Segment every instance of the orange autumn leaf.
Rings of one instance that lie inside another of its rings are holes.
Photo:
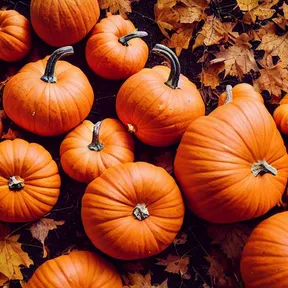
[[[112,14],[115,14],[119,12],[122,17],[127,18],[126,13],[128,13],[132,12],[131,3],[133,2],[137,2],[140,0],[99,0],[99,5],[101,9],[103,9]]]
[[[201,82],[204,86],[208,86],[214,89],[221,84],[219,82],[219,78],[218,74],[225,69],[223,62],[219,62],[208,66],[206,69],[206,67],[201,71],[200,76]]]
[[[245,11],[249,11],[255,8],[259,5],[258,0],[237,0],[237,2],[239,6],[240,10]]]
[[[7,133],[3,135],[2,135],[1,139],[12,140],[13,140],[17,138],[21,138],[22,136],[21,132],[17,131],[18,130],[13,130],[10,128],[9,128]]]

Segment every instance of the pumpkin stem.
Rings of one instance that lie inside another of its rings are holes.
[[[95,151],[99,152],[100,151],[104,148],[104,144],[99,141],[99,135],[100,129],[102,122],[103,121],[98,121],[94,126],[93,128],[92,141],[88,146],[89,149]]]
[[[226,88],[226,98],[224,102],[224,104],[226,104],[230,102],[232,102],[233,98],[232,87],[231,85],[227,85]]]
[[[62,47],[54,51],[49,58],[47,62],[44,75],[41,78],[42,81],[49,83],[56,83],[57,81],[56,77],[55,76],[55,67],[58,60],[64,56],[66,56],[74,54],[74,50],[72,46],[64,46],[66,47]]]
[[[129,43],[128,42],[132,39],[136,38],[140,38],[148,36],[148,33],[144,31],[140,31],[136,30],[136,31],[130,33],[126,35],[125,35],[118,39],[118,43],[119,42],[124,46],[129,46]]]
[[[270,173],[275,176],[277,175],[277,169],[267,163],[266,160],[259,160],[258,162],[254,163],[251,167],[251,169],[252,173],[255,177],[259,175],[259,174],[262,175],[266,173]]]
[[[11,176],[13,177],[9,177],[9,179],[8,183],[9,189],[14,190],[20,190],[24,188],[24,180],[19,176]]]
[[[134,209],[133,212],[133,214],[137,220],[141,221],[149,217],[149,212],[145,204],[143,203],[141,204],[137,204]]]
[[[132,134],[136,133],[137,129],[135,125],[128,123],[127,122],[128,132]]]
[[[181,71],[181,67],[178,58],[174,52],[170,49],[164,45],[160,44],[157,44],[153,47],[152,52],[153,52],[164,57],[170,64],[170,73],[168,79],[165,83],[168,86],[173,89],[177,89]]]

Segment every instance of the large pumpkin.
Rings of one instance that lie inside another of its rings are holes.
[[[283,212],[272,216],[259,224],[253,231],[248,239],[243,251],[241,261],[241,275],[246,288],[284,288],[288,287],[288,229],[287,225],[288,219],[288,212]]]
[[[67,132],[76,126],[86,118],[90,111],[93,104],[94,98],[93,90],[85,74],[77,67],[65,61],[57,61],[61,56],[72,54],[74,50],[70,45],[56,50],[51,56],[39,61],[26,64],[21,70],[8,81],[4,89],[3,96],[3,103],[4,109],[9,118],[22,128],[39,135],[46,136],[50,136],[59,135]]]
[[[11,222],[29,222],[40,218],[49,212],[57,202],[60,191],[60,186],[61,182],[57,165],[53,160],[49,152],[40,145],[35,143],[30,143],[21,139],[7,140],[0,143],[0,221]]]
[[[48,260],[38,267],[27,283],[27,288],[68,288],[122,288],[122,282],[120,277],[114,266],[100,255],[86,251],[73,251],[67,255],[62,255],[53,259]]]
[[[279,202],[284,191],[288,175],[288,159],[285,146],[280,134],[277,129],[272,117],[262,103],[253,99],[247,98],[237,98],[225,105],[217,108],[211,113],[194,121],[189,127],[183,136],[177,151],[174,164],[174,171],[183,193],[187,201],[187,206],[200,217],[214,223],[230,223],[250,219],[264,214]]]
[[[72,178],[80,182],[87,183],[87,184],[96,178],[108,168],[124,162],[134,162],[134,141],[132,135],[128,133],[122,123],[115,119],[108,118],[98,122],[94,125],[91,121],[86,120],[67,135],[61,144],[60,149],[61,164],[65,172]]]
[[[137,31],[135,27],[131,21],[123,19],[120,15],[109,15],[108,17],[101,20],[100,23],[96,24],[86,45],[86,55],[87,63],[94,72],[104,78],[115,80],[126,79],[142,69],[145,65],[148,58],[148,45],[140,38],[149,35],[143,31]]]
[[[2,11],[0,9],[0,59],[6,61],[10,62],[17,61],[21,59],[27,55],[30,50],[31,46],[31,30],[29,21],[26,18],[16,11],[12,10]]]
[[[168,146],[179,141],[185,131],[192,122],[199,117],[205,114],[205,106],[200,94],[194,84],[187,78],[180,73],[180,64],[177,57],[172,50],[163,45],[158,44],[151,50],[166,57],[171,65],[171,69],[162,65],[158,65],[152,68],[145,68],[127,79],[121,87],[117,95],[116,102],[116,110],[119,118],[127,127],[129,132],[133,133],[143,142],[149,145],[156,146]]]
[[[30,8],[31,22],[34,29],[40,38],[50,45],[59,47],[74,44],[84,38],[98,21],[100,14],[99,6],[97,0],[47,0],[43,1],[39,0],[31,0]]]
[[[183,221],[184,211],[184,206],[181,194],[175,180],[164,169],[145,162],[129,163],[119,164],[106,170],[97,178],[88,185],[82,200],[82,220],[86,233],[95,246],[107,254],[113,257],[126,260],[145,258],[159,253],[172,243],[174,238],[181,227]]]

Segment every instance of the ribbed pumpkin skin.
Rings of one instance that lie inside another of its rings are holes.
[[[253,231],[248,240],[243,250],[241,262],[241,274],[246,288],[283,288],[288,287],[288,229],[287,225],[288,219],[288,212],[283,212],[274,215],[260,223]]]
[[[26,64],[21,70],[8,81],[4,89],[3,96],[3,105],[6,113],[16,124],[25,129],[36,134],[44,136],[50,136],[59,135],[67,132],[76,126],[85,119],[90,112],[94,99],[94,92],[85,74],[77,67],[65,61],[58,61],[56,64],[55,74],[57,79],[57,83],[46,83],[40,79],[44,73],[48,57],[44,59]]]
[[[283,194],[287,180],[288,172],[288,158],[282,138],[274,123],[273,119],[263,104],[252,99],[246,98],[237,98],[231,102],[214,110],[209,116],[202,117],[194,121],[189,127],[182,138],[175,157],[174,168],[175,174],[186,200],[187,206],[200,217],[211,222],[220,223],[230,223],[250,219],[262,215],[275,206]],[[262,175],[254,176],[251,171],[251,166],[260,160],[264,160],[278,170],[276,176],[269,173]]]
[[[49,45],[59,47],[74,44],[83,39],[90,31],[99,19],[100,13],[98,2],[97,0],[32,0],[30,6],[31,23],[38,36]]]
[[[142,69],[145,65],[147,61],[149,52],[147,44],[140,38],[131,39],[126,46],[118,42],[118,39],[136,30],[136,29],[132,22],[124,19],[119,15],[112,15],[103,19],[97,24],[96,24],[91,33],[91,37],[89,39],[86,46],[86,55],[87,63],[94,72],[104,78],[115,80],[126,79]]]
[[[244,98],[248,97],[259,101],[262,103],[264,103],[264,101],[262,95],[254,90],[253,86],[249,85],[251,84],[244,83],[240,83],[240,84],[235,85],[232,90],[233,99],[237,98],[241,98],[244,97]],[[219,96],[218,101],[218,106],[222,106],[224,103],[226,99],[226,92],[224,92]]]
[[[179,141],[185,131],[192,122],[199,117],[205,115],[205,106],[200,94],[196,87],[188,78],[181,74],[179,82],[179,89],[172,89],[165,84],[171,69],[165,66],[158,65],[151,69],[145,68],[127,79],[121,87],[117,95],[116,102],[116,108],[117,114],[120,119],[125,125],[130,124],[134,125],[136,128],[135,136],[142,142],[152,146],[168,146]]]
[[[57,165],[48,151],[38,144],[34,143],[30,143],[21,139],[7,140],[0,143],[0,221],[11,222],[26,222],[35,220],[40,218],[49,212],[57,202],[60,191],[60,186],[61,182]],[[24,188],[19,191],[10,190],[8,186],[9,177],[20,176],[24,181]]]
[[[85,288],[122,288],[122,282],[118,273],[111,263],[97,254],[86,251],[73,251],[68,255],[63,255],[47,261],[37,268],[37,269],[30,279],[27,284],[27,288]]]
[[[277,126],[280,130],[282,132],[285,134],[288,134],[288,104],[280,104],[280,106],[279,106],[274,110],[273,115],[274,120]]]
[[[100,142],[105,146],[101,151],[92,151],[87,147],[91,143],[94,124],[90,121],[86,120],[67,135],[61,144],[60,149],[61,164],[64,170],[69,176],[77,181],[82,182],[87,184],[103,173],[106,169],[121,163],[134,161],[134,142],[133,137],[118,120],[106,118],[102,122],[99,137]]]
[[[12,62],[17,61],[21,59],[27,55],[30,50],[31,46],[31,29],[29,21],[26,18],[16,11],[12,10],[8,10],[6,11],[0,11],[0,59],[8,62]]]
[[[136,162],[134,163],[125,163],[109,168],[87,186],[85,193],[82,200],[82,219],[86,233],[95,246],[105,253],[113,257],[126,260],[130,260],[144,258],[158,254],[171,244],[178,231],[180,230],[183,221],[184,211],[184,205],[180,191],[173,178],[162,168],[143,162]],[[133,214],[134,207],[138,204],[145,204],[150,214],[149,217],[141,221],[137,219]]]

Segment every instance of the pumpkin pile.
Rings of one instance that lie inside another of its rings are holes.
[[[145,67],[150,53],[145,39],[147,32],[137,30],[132,22],[117,15],[109,15],[98,22],[100,13],[97,0],[70,1],[62,0],[31,0],[31,23],[16,11],[0,11],[0,58],[5,61],[14,62],[26,57],[31,47],[31,27],[46,44],[57,47],[54,52],[43,59],[27,63],[7,83],[3,92],[3,107],[8,118],[20,127],[48,141],[51,136],[63,137],[59,148],[60,170],[50,153],[42,145],[17,138],[13,140],[3,140],[0,144],[0,222],[27,222],[37,220],[49,213],[57,202],[60,194],[62,171],[70,178],[87,185],[81,203],[81,217],[86,234],[96,248],[110,257],[122,260],[137,260],[159,254],[171,244],[182,226],[186,207],[199,217],[213,223],[233,223],[256,218],[265,214],[281,201],[288,180],[288,157],[282,136],[277,127],[284,133],[288,132],[287,95],[272,116],[265,107],[263,97],[249,84],[241,83],[232,88],[229,84],[219,98],[218,107],[209,114],[205,116],[205,104],[195,84],[182,74],[179,59],[173,51],[164,45],[156,44],[150,52],[159,55],[167,61],[169,65],[157,65],[151,68]],[[285,225],[288,211],[267,219],[253,231],[243,252],[241,267],[242,277],[248,288],[288,287],[287,272],[287,229]],[[48,260],[38,268],[27,284],[29,288],[48,287],[122,287],[122,281],[115,267],[102,255],[86,251],[74,251],[69,254]],[[85,58],[92,73],[108,80],[123,80],[122,84],[116,96],[115,107],[117,118],[105,118],[95,123],[87,119],[96,104],[95,97],[98,87],[92,87],[87,76],[79,67],[59,58],[75,54],[72,45],[82,40],[86,42]],[[165,169],[144,161],[138,161],[134,150],[139,141],[153,147],[178,146],[174,162],[174,175],[170,175]],[[0,121],[0,134],[4,127]]]

